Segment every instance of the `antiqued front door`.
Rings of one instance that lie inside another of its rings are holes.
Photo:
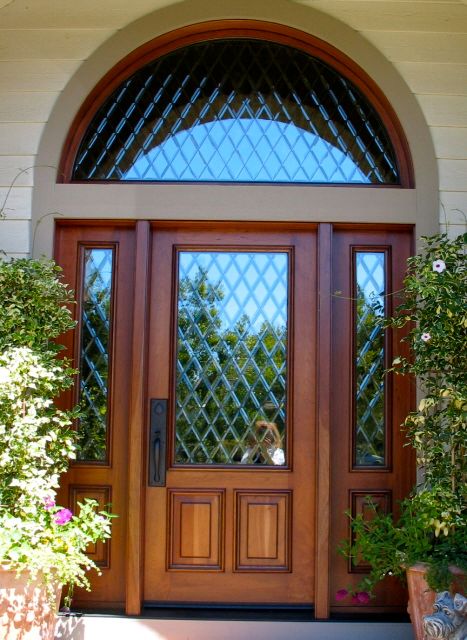
[[[150,307],[149,312],[148,426],[144,593],[145,602],[314,603],[315,474],[316,247],[314,227],[302,230],[271,225],[242,226],[223,224],[222,230],[214,225],[159,225],[153,229]]]

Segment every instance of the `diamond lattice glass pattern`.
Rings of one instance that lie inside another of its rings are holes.
[[[176,414],[176,447],[175,462],[182,464],[252,464],[285,465],[285,446],[287,354],[288,253],[258,252],[180,252],[179,259],[178,327]]]
[[[90,248],[84,250],[84,267],[81,324],[80,381],[80,401],[82,412],[79,422],[79,459],[90,461],[105,461],[107,457],[106,443],[107,437],[109,353],[111,316],[113,250],[109,248]]]
[[[230,39],[191,45],[166,55],[145,66],[121,84],[107,100],[93,119],[81,143],[74,167],[73,180],[156,181],[208,181],[338,183],[373,183],[396,184],[399,180],[396,157],[387,133],[374,109],[354,85],[327,64],[301,51],[285,45],[246,39]]]
[[[385,254],[381,252],[356,252],[356,282],[357,286],[356,309],[356,352],[355,356],[356,372],[356,466],[380,466],[385,464],[385,430],[384,365],[385,361],[383,329],[376,322],[385,312]]]

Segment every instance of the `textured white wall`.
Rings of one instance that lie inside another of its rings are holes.
[[[77,3],[73,0],[0,0],[0,206],[5,217],[0,223],[0,249],[15,255],[26,255],[30,250],[30,229],[32,182],[32,170],[18,175],[19,171],[36,165],[36,155],[42,131],[57,97],[80,65],[95,49],[117,31],[146,13],[175,2],[152,0],[81,0]],[[368,39],[397,69],[418,101],[431,131],[438,163],[441,209],[440,222],[448,220],[451,234],[460,232],[464,228],[467,209],[467,5],[461,0],[432,1],[418,0],[397,1],[387,0],[303,0],[302,4],[318,9],[342,21]],[[37,171],[53,171],[44,166]]]

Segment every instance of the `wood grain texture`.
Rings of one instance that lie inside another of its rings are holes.
[[[415,480],[415,462],[412,449],[404,446],[406,439],[399,426],[414,405],[413,385],[408,377],[394,376],[390,384],[386,384],[385,395],[385,424],[387,463],[386,468],[354,467],[353,436],[355,425],[352,407],[352,402],[355,391],[353,382],[354,362],[352,346],[353,323],[353,279],[352,256],[355,248],[381,249],[387,252],[387,277],[390,291],[400,291],[405,270],[406,258],[413,253],[412,232],[408,229],[381,226],[378,230],[363,226],[354,229],[349,225],[336,227],[333,239],[333,302],[332,325],[333,344],[332,363],[331,446],[332,456],[332,513],[330,587],[331,594],[353,582],[347,560],[337,553],[339,541],[350,538],[349,523],[344,511],[349,508],[349,491],[374,494],[391,492],[394,506],[409,492]],[[380,611],[387,607],[404,609],[406,595],[399,585],[388,582],[377,588],[376,597],[365,610]],[[408,355],[407,344],[400,344],[402,332],[397,330],[388,336],[386,362],[391,362],[396,355]],[[346,601],[338,602],[331,600],[331,611],[352,610]],[[390,295],[386,297],[388,315],[393,312],[397,299]]]
[[[105,486],[69,485],[69,503],[73,513],[78,513],[79,510],[78,503],[84,503],[85,499],[89,499],[96,500],[98,504],[97,510],[108,510],[112,501],[110,486]],[[99,541],[89,546],[86,553],[101,569],[110,569],[111,546],[112,542],[110,538],[104,542]]]
[[[128,478],[128,516],[132,526],[128,527],[127,536],[126,569],[127,576],[126,591],[126,614],[138,615],[141,610],[142,595],[144,494],[142,480],[145,467],[143,459],[145,447],[143,435],[147,414],[147,402],[145,392],[147,353],[147,325],[148,301],[150,245],[150,224],[146,221],[137,221],[136,226],[136,251],[134,277],[132,288],[134,293],[133,302],[131,344],[132,355],[130,385],[130,409],[128,429],[129,433],[128,467],[131,471]]]
[[[331,451],[330,447],[331,389],[331,352],[332,284],[332,224],[320,224],[318,232],[318,364],[317,415],[317,447],[319,451],[316,480],[317,484],[316,541],[316,585],[315,614],[318,619],[328,619],[330,603],[329,599],[330,535],[331,519],[330,488]]]
[[[266,492],[252,492],[236,491],[236,558],[235,571],[291,571],[290,541],[292,538],[290,510],[291,512],[292,493],[288,491]]]
[[[174,489],[169,492],[169,505],[167,527],[169,535],[168,566],[169,570],[177,569],[206,570],[222,570],[224,563],[223,553],[225,536],[224,523],[224,491],[200,490],[183,491]]]

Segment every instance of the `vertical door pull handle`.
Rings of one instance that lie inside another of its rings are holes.
[[[151,399],[150,404],[150,418],[149,451],[149,476],[148,480],[149,486],[165,486],[166,482],[166,453],[167,407],[167,399]]]

